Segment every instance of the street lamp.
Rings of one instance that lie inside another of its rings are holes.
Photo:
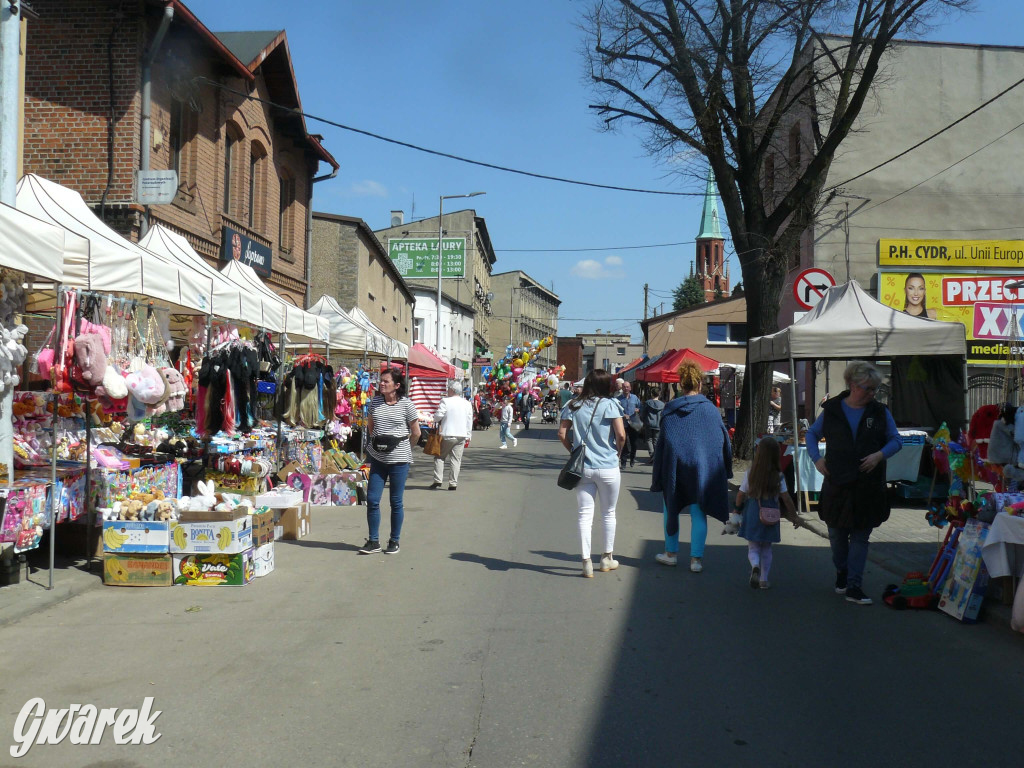
[[[437,267],[438,271],[437,282],[437,301],[436,310],[437,314],[436,333],[437,354],[442,357],[441,346],[441,316],[442,294],[442,273],[443,251],[443,204],[446,199],[468,198],[487,194],[484,192],[473,192],[473,193],[454,195],[441,195],[439,200],[438,251],[438,263]]]

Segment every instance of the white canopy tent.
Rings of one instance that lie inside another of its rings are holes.
[[[208,314],[211,307],[213,288],[211,279],[186,265],[173,263],[168,259],[127,240],[109,227],[96,216],[77,192],[29,173],[18,182],[17,206],[19,210],[60,227],[89,241],[87,257],[83,263],[76,262],[66,265],[62,282],[68,287],[143,297],[168,305],[180,313]]]
[[[390,337],[373,323],[371,319],[356,305],[347,313],[353,322],[368,332],[368,342],[372,339],[375,347],[372,351],[384,356],[394,359],[408,360],[409,349],[408,345]]]
[[[325,319],[330,323],[331,347],[335,351],[362,353],[368,351],[367,331],[354,323],[333,297],[324,295],[306,311]]]
[[[45,222],[6,204],[0,204],[0,265],[25,272],[29,275],[60,282],[64,281],[65,261],[71,261],[73,265],[77,256],[82,263],[87,254],[78,252],[80,248],[66,254],[65,231],[61,228]]]
[[[270,302],[264,294],[254,292],[234,282],[205,261],[192,247],[186,238],[157,223],[151,227],[139,244],[144,247],[175,262],[188,265],[210,277],[213,282],[212,314],[220,318],[242,323],[251,327],[276,332],[285,331],[285,309],[280,298]]]
[[[327,319],[319,317],[285,301],[266,286],[252,268],[237,261],[229,261],[221,270],[221,274],[236,284],[256,295],[262,296],[264,301],[276,302],[284,313],[284,332],[293,338],[299,337],[326,342],[330,342],[330,326]]]
[[[825,360],[886,359],[919,355],[942,355],[957,356],[963,359],[964,400],[966,404],[966,329],[962,324],[942,322],[911,316],[882,304],[868,294],[854,280],[843,285],[830,288],[817,306],[790,327],[772,334],[750,339],[748,343],[748,358],[750,363],[764,363],[788,361],[790,378],[795,379],[795,360]],[[792,391],[792,410],[797,413],[796,386]],[[800,473],[796,473],[798,487]]]

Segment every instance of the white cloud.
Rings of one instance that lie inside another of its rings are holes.
[[[350,185],[349,192],[351,195],[359,197],[388,197],[387,189],[382,183],[367,179],[358,182],[354,182]]]
[[[616,257],[608,257],[604,263],[595,260],[585,259],[580,261],[571,268],[570,272],[580,278],[593,280],[619,278],[623,276],[622,271],[617,269],[608,269],[609,266],[616,266],[621,264],[621,260]]]

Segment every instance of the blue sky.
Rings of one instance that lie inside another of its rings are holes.
[[[358,0],[309,0],[299,4],[265,0],[185,0],[189,8],[213,31],[286,29],[304,111],[350,126],[431,149],[532,172],[611,185],[673,191],[704,191],[699,179],[675,175],[660,162],[645,155],[636,131],[603,132],[588,106],[594,98],[585,81],[578,19],[587,2],[567,0],[522,0],[518,2]],[[564,335],[600,330],[629,333],[639,341],[645,281],[651,288],[650,305],[671,307],[671,292],[689,273],[702,199],[607,191],[532,179],[428,155],[308,120],[309,131],[324,134],[324,144],[342,166],[336,179],[316,185],[314,209],[363,218],[374,230],[387,226],[390,210],[404,210],[407,221],[437,215],[439,196],[486,190],[487,195],[468,201],[447,201],[446,210],[472,205],[486,221],[497,256],[496,272],[521,269],[557,292],[562,300],[558,330]],[[1024,22],[1024,7],[1004,0],[978,0],[976,12],[936,25],[926,38],[954,42],[1017,45]],[[732,263],[732,283],[739,280],[738,264]],[[630,247],[685,242],[674,247]],[[564,249],[604,249],[572,252]]]

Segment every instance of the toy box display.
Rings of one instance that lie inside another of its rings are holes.
[[[966,522],[960,535],[955,558],[939,602],[939,609],[956,619],[968,623],[977,621],[988,580],[988,573],[982,558],[981,551],[988,533],[989,525],[976,519],[971,519]]]
[[[170,555],[105,553],[103,558],[104,568],[104,584],[114,586],[172,586],[172,560]]]
[[[50,510],[46,485],[17,481],[10,489],[0,489],[0,543],[7,542],[13,543],[15,552],[21,552],[38,547],[44,529],[50,527]]]
[[[311,528],[311,516],[308,504],[302,504],[297,506],[282,510],[274,510],[275,520],[275,539],[286,540],[297,540],[309,535]]]
[[[358,488],[365,482],[362,472],[347,470],[339,473],[311,475],[299,472],[292,472],[287,479],[287,485],[294,490],[303,492],[303,501],[319,506],[345,506],[357,504],[359,499]]]
[[[306,474],[314,474],[320,469],[323,455],[323,451],[319,438],[310,440],[298,439],[290,440],[285,449],[285,457],[287,461],[296,462]]]
[[[244,506],[228,512],[214,510],[209,512],[181,511],[179,520],[170,528],[170,553],[213,553],[236,554],[252,548],[252,519]]]
[[[265,576],[272,572],[275,567],[274,552],[274,543],[270,542],[259,547],[254,550],[254,572],[255,578],[260,578]]]
[[[175,554],[171,556],[173,560],[172,580],[175,585],[198,586],[243,586],[251,582],[255,576],[254,550],[250,549],[234,554]]]
[[[118,520],[105,520],[102,526],[102,539],[105,552],[166,554],[169,550],[170,527],[174,524],[170,521]]]
[[[290,489],[284,486],[280,486],[265,494],[261,494],[254,499],[255,506],[264,508],[275,509],[282,509],[301,504],[304,500],[302,492]]]
[[[206,480],[214,483],[216,492],[223,492],[254,496],[264,491],[267,485],[263,478],[252,476],[247,476],[231,473],[216,471],[207,469]]]
[[[111,507],[115,501],[125,500],[134,493],[148,494],[160,490],[166,498],[177,498],[181,496],[181,478],[178,465],[175,461],[164,464],[123,471],[99,469],[93,470],[92,485],[94,507]]]

